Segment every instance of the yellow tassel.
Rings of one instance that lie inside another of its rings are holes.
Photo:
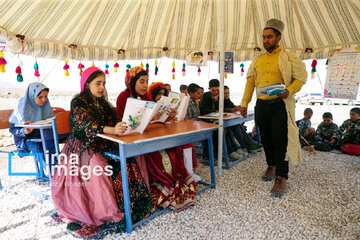
[[[0,66],[0,72],[5,73],[5,66],[6,65],[2,64]]]
[[[140,68],[144,68],[144,66],[142,62],[140,65]]]
[[[225,79],[227,79],[227,73],[225,73],[224,76]]]
[[[117,72],[117,68],[114,68],[114,72],[116,73]]]
[[[69,74],[68,70],[65,70],[65,71],[64,75],[67,76],[69,76]]]
[[[173,74],[172,77],[173,80],[175,80],[175,74]]]

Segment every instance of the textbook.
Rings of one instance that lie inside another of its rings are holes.
[[[158,120],[152,121],[155,122],[164,122],[167,120],[168,116],[168,110],[173,109],[177,110],[179,106],[181,101],[180,99],[180,95],[173,94],[170,96],[162,96],[160,100],[157,103],[158,107],[159,105],[157,112],[154,114],[160,114],[160,118]]]
[[[52,123],[52,119],[56,118],[54,117],[47,119],[38,121],[33,123],[30,124],[32,125],[44,125],[51,124]]]
[[[180,103],[177,108],[175,108],[177,111],[176,117],[177,121],[180,121],[185,119],[187,111],[188,105],[189,105],[190,97],[185,95],[184,93],[180,93],[170,92],[169,95],[169,97],[177,97],[180,99]]]
[[[132,98],[128,98],[126,104],[123,116],[122,121],[126,123],[128,127],[124,134],[127,134],[135,132],[143,133],[155,114],[159,108],[160,104],[155,102]]]
[[[276,84],[268,85],[270,86],[261,87],[257,89],[257,96],[265,96],[263,95],[271,96],[275,95],[279,93],[283,93],[285,92],[286,86],[284,84],[278,83],[274,83]]]

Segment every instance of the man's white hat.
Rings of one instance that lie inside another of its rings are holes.
[[[264,29],[270,28],[273,29],[278,30],[281,34],[283,31],[285,26],[283,22],[281,20],[275,19],[269,19],[266,23]]]

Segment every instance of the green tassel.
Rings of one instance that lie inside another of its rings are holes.
[[[316,71],[316,67],[312,68],[311,72],[315,73]]]
[[[23,76],[20,74],[18,74],[17,77],[17,81],[19,82],[23,82]]]
[[[327,59],[326,64],[327,65],[328,65],[329,59]]]

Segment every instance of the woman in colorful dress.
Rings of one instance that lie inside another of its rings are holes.
[[[24,124],[28,124],[50,118],[54,116],[48,97],[49,89],[42,83],[34,82],[36,83],[30,83],[27,89],[25,96],[19,100],[18,106],[14,110],[9,119],[10,125],[9,130],[14,136],[14,141],[18,151],[22,153],[27,153],[31,152],[36,153],[43,153],[43,147],[41,142],[36,142],[31,140],[41,138],[39,129],[15,127],[17,125]],[[55,153],[55,148],[52,140],[46,140],[46,147],[50,154]],[[40,159],[36,156],[36,167],[39,173],[43,175],[43,170],[38,166]],[[42,164],[45,168],[45,161],[46,157],[44,154]]]
[[[185,145],[158,151],[150,153],[145,155],[151,186],[151,192],[153,199],[153,210],[159,207],[164,208],[169,207],[178,212],[194,204],[196,195],[196,185],[192,176],[189,172],[184,163],[187,159],[184,156],[185,150],[190,150],[190,154],[192,154],[192,144]],[[159,101],[162,96],[167,96],[168,94],[166,87],[162,82],[154,82],[149,86],[148,91],[149,99],[156,102]],[[192,171],[192,162],[189,162]],[[192,155],[189,160],[192,161]]]
[[[70,115],[71,133],[59,157],[58,165],[54,172],[52,180],[52,198],[58,214],[54,213],[53,218],[60,220],[68,224],[67,230],[77,237],[88,238],[101,238],[112,232],[122,232],[125,228],[124,209],[120,165],[104,154],[117,149],[117,144],[95,136],[99,133],[122,135],[126,129],[124,122],[119,122],[116,112],[104,98],[105,86],[105,75],[99,68],[91,67],[83,72],[81,79],[81,92],[71,102],[71,111]],[[130,198],[133,222],[140,221],[150,213],[151,205],[151,196],[141,176],[140,170],[133,158],[127,161]]]

